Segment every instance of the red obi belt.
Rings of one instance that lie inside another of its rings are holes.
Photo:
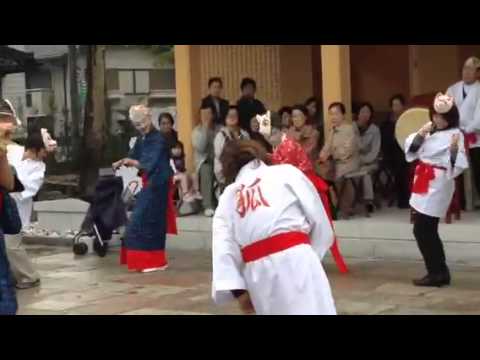
[[[300,232],[290,232],[271,237],[254,243],[243,248],[242,251],[242,256],[245,263],[253,262],[296,246],[303,244],[310,244],[310,240],[307,234]]]
[[[446,171],[447,169],[444,167],[437,166],[425,163],[420,161],[416,167],[415,172],[415,178],[412,189],[412,192],[416,194],[427,194],[429,189],[430,183],[436,178],[434,169],[442,170]]]

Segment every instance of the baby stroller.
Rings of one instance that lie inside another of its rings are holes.
[[[122,177],[116,176],[112,169],[102,169],[100,172],[100,178],[96,186],[94,195],[90,202],[91,204],[78,234],[74,237],[73,244],[73,251],[75,255],[85,255],[89,250],[88,246],[85,242],[86,238],[93,239],[93,250],[101,257],[105,257],[108,249],[108,242],[112,237],[114,231],[122,226],[126,225],[128,219],[127,212],[134,204],[134,191],[132,191],[132,186],[139,186],[133,182],[124,190],[123,181]]]

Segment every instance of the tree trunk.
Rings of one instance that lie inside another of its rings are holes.
[[[79,97],[78,88],[77,65],[77,45],[68,45],[69,53],[69,63],[70,91],[71,123],[72,133],[71,131],[72,141],[72,149],[73,159],[74,163],[78,163],[80,151],[80,116]]]
[[[98,177],[98,170],[102,164],[105,141],[105,124],[106,120],[105,103],[106,98],[105,93],[105,45],[91,45],[88,50],[87,57],[88,61],[87,68],[87,77],[88,85],[85,117],[85,125],[83,141],[83,156],[81,172],[81,191],[84,196],[89,197],[93,195]]]

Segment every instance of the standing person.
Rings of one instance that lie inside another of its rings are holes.
[[[402,94],[397,94],[392,97],[389,102],[391,111],[381,126],[381,145],[383,160],[383,166],[393,175],[394,179],[395,193],[397,201],[397,207],[401,209],[409,209],[408,203],[410,196],[409,171],[409,166],[405,158],[404,152],[398,143],[395,136],[396,123],[400,116],[404,113],[406,102]]]
[[[214,171],[214,162],[215,158],[214,145],[215,134],[214,115],[214,111],[212,107],[207,105],[202,105],[200,112],[200,123],[194,129],[192,133],[192,144],[194,151],[194,157],[196,166],[195,171],[196,176],[199,182],[203,208],[205,217],[213,217],[215,208],[214,185],[215,178]]]
[[[373,122],[374,111],[373,107],[370,103],[366,102],[359,105],[358,118],[354,124],[356,127],[360,135],[360,170],[366,171],[368,173],[362,178],[363,188],[363,197],[369,211],[373,213],[374,205],[374,190],[372,178],[372,174],[378,170],[378,159],[381,147],[381,136],[379,128]]]
[[[26,141],[25,147],[13,144],[8,147],[8,156],[10,164],[15,168],[18,178],[25,188],[22,192],[13,193],[12,197],[15,201],[21,218],[23,230],[30,226],[33,207],[33,199],[38,193],[44,181],[46,168],[45,161],[49,153],[55,151],[56,147],[56,142],[52,140],[46,129],[40,131],[29,135]],[[40,285],[40,276],[22,245],[22,234],[16,235],[6,235],[7,253],[16,283],[17,289],[28,289]]]
[[[174,119],[172,115],[168,112],[160,113],[158,120],[160,133],[164,136],[167,142],[169,148],[172,148],[178,141],[178,134],[174,128]]]
[[[113,164],[114,169],[122,166],[133,167],[138,169],[143,180],[143,188],[138,196],[131,220],[127,228],[125,240],[121,252],[121,263],[128,266],[128,270],[146,273],[166,269],[168,265],[165,250],[166,233],[176,233],[175,215],[172,195],[173,185],[172,178],[173,174],[170,165],[170,149],[164,136],[154,128],[151,117],[151,110],[142,105],[130,108],[130,118],[134,126],[141,133],[141,138],[137,141],[128,158],[119,161]]]
[[[451,280],[442,243],[438,231],[439,219],[445,216],[451,203],[455,188],[455,178],[468,168],[468,163],[464,143],[464,137],[459,127],[459,112],[451,96],[438,94],[430,111],[431,121],[416,133],[410,135],[407,139],[405,145],[406,158],[408,162],[419,161],[415,171],[415,175],[410,204],[416,212],[414,220],[414,235],[425,262],[428,274],[424,277],[413,281],[414,286],[425,286],[438,287],[450,285]]]
[[[477,80],[480,73],[480,59],[471,56],[464,64],[462,75],[463,80],[451,86],[447,91],[447,94],[453,97],[460,113],[460,127],[465,133],[466,140],[468,144],[475,186],[479,195],[480,193],[480,81]]]
[[[302,105],[297,105],[292,108],[292,125],[287,133],[287,137],[296,141],[300,143],[310,159],[313,163],[318,157],[319,151],[318,142],[319,144],[319,133],[317,129],[313,126],[308,123],[308,111],[306,107]]]
[[[319,129],[324,127],[323,126],[323,120],[322,111],[321,107],[320,102],[316,97],[311,97],[305,101],[305,107],[307,108],[310,120],[310,123]]]
[[[244,313],[254,313],[262,315],[335,315],[336,311],[329,283],[321,261],[333,242],[333,232],[319,195],[310,180],[298,169],[290,165],[267,166],[264,161],[266,155],[262,147],[252,141],[229,142],[221,158],[224,173],[228,186],[221,198],[213,222],[213,235],[212,252],[213,270],[212,293],[215,303],[222,303],[237,298]]]
[[[214,164],[214,172],[220,188],[220,192],[222,192],[225,184],[225,180],[222,169],[222,163],[220,160],[223,150],[226,144],[232,141],[245,140],[250,139],[248,132],[240,127],[239,120],[239,114],[237,106],[231,106],[226,118],[226,126],[219,131],[215,137],[214,142],[215,161]]]
[[[202,100],[201,107],[204,108],[211,107],[214,112],[214,123],[216,127],[221,127],[225,125],[225,119],[227,115],[229,108],[229,104],[228,100],[222,98],[223,84],[223,80],[219,77],[211,77],[208,82],[209,95]]]
[[[255,98],[257,87],[255,80],[248,78],[244,78],[241,83],[241,98],[237,101],[237,106],[239,114],[240,127],[245,131],[250,132],[250,122],[253,117],[257,115],[264,115],[267,111],[267,110],[263,103],[259,100]]]

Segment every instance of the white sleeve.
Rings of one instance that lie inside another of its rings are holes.
[[[465,128],[466,133],[469,133],[480,132],[480,97],[477,101],[476,106],[474,112],[473,120],[470,122],[468,124]]]
[[[219,304],[234,300],[231,290],[246,290],[246,285],[242,273],[244,265],[239,244],[235,241],[232,220],[233,192],[227,190],[221,198],[213,219],[212,260],[213,269],[212,274],[212,297],[215,302]]]
[[[464,137],[462,133],[460,133],[459,149],[457,155],[454,168],[451,166],[450,155],[450,151],[447,152],[448,159],[447,161],[448,165],[447,178],[452,179],[457,177],[461,174],[467,169],[469,168],[468,158],[466,153],[464,141]]]
[[[18,177],[20,181],[24,186],[24,190],[21,194],[21,198],[24,199],[32,198],[37,194],[44,182],[45,174],[45,165],[42,163],[32,166],[32,164],[25,162],[23,162],[16,167]]]
[[[413,162],[419,159],[419,157],[418,152],[410,152],[409,150],[411,145],[417,134],[418,133],[414,133],[410,135],[409,135],[406,140],[405,142],[405,146],[404,150],[406,155],[406,161],[409,162]]]
[[[310,180],[299,170],[293,167],[291,175],[286,174],[287,185],[290,189],[297,197],[307,219],[312,227],[310,235],[311,239],[311,245],[320,258],[322,260],[326,253],[331,247],[334,241],[334,235],[332,227],[317,190]]]

